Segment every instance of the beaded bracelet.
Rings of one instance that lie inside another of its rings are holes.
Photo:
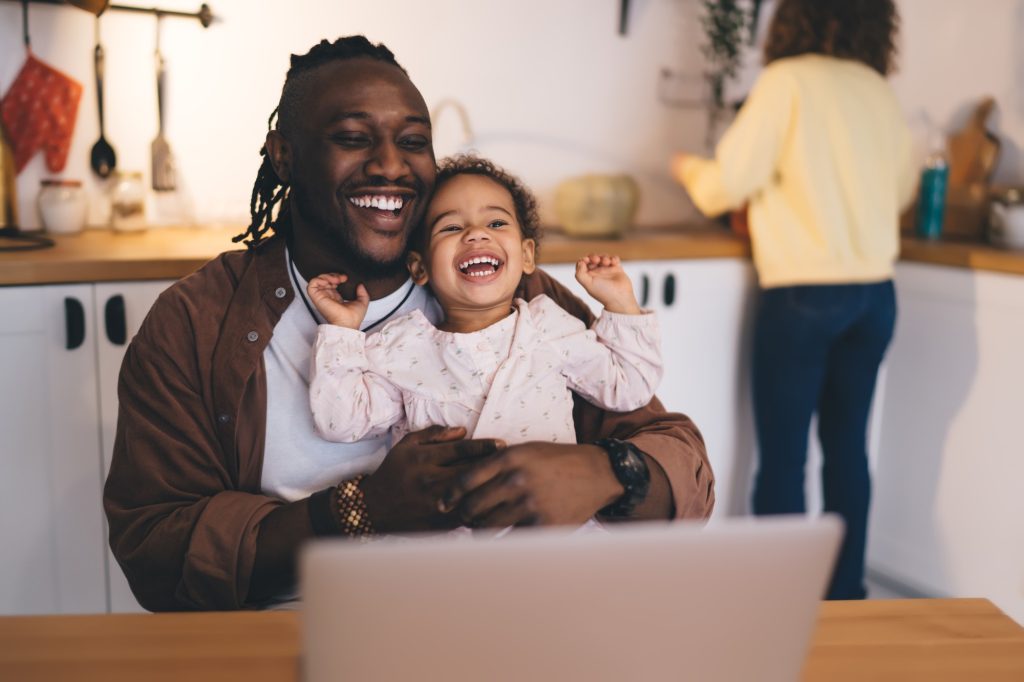
[[[336,487],[336,507],[338,514],[337,520],[342,533],[348,536],[363,538],[375,535],[375,531],[368,514],[362,490],[359,485],[366,476],[365,474],[342,482]]]

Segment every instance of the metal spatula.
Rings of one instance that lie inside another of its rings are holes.
[[[168,142],[164,136],[164,105],[165,67],[160,48],[160,15],[157,19],[156,48],[155,53],[158,114],[158,134],[151,144],[152,177],[152,188],[157,191],[173,191],[176,187],[175,161]]]

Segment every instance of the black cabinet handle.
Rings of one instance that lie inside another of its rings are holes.
[[[126,319],[125,304],[123,296],[118,294],[113,296],[106,302],[104,311],[106,332],[108,340],[115,345],[124,345],[126,342]]]
[[[673,274],[670,273],[665,277],[663,289],[663,301],[665,306],[668,307],[674,303],[676,291],[676,282]]]
[[[649,290],[650,284],[648,276],[645,274],[641,274],[641,290],[640,303],[641,307],[645,307],[648,301],[649,297]]]
[[[85,319],[84,308],[81,302],[74,298],[66,297],[64,300],[64,304],[66,328],[66,350],[73,350],[81,346],[85,338]]]

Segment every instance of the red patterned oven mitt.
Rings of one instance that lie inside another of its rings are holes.
[[[56,174],[63,170],[67,159],[82,92],[82,85],[65,74],[42,62],[29,52],[25,63],[0,103],[0,115],[13,151],[16,173],[20,173],[37,151],[44,150],[47,169]]]

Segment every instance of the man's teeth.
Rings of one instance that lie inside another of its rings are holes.
[[[352,197],[348,200],[359,208],[374,208],[380,210],[388,210],[392,211],[401,209],[404,203],[402,197],[388,196],[379,195],[381,196],[360,196]]]

